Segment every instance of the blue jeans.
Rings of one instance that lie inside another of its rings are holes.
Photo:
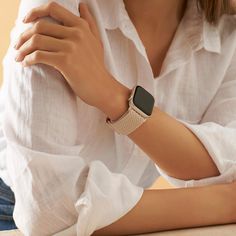
[[[13,212],[14,208],[15,200],[14,194],[10,187],[4,183],[4,182],[0,177],[0,231],[5,230],[10,230],[15,229],[17,228],[13,219]]]

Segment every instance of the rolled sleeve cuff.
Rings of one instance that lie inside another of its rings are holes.
[[[185,187],[204,186],[214,184],[220,184],[227,183],[231,182],[236,179],[236,166],[233,166],[225,172],[221,174],[218,176],[205,178],[198,180],[193,180],[195,179],[189,180],[183,180],[168,176],[157,164],[156,167],[160,173],[168,182],[177,187]]]

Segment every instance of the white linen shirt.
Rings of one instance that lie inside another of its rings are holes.
[[[84,103],[80,98],[75,96],[60,72],[47,65],[39,64],[28,67],[23,67],[13,59],[16,54],[13,46],[20,34],[34,23],[22,24],[22,19],[30,9],[50,0],[21,0],[17,19],[11,33],[11,42],[3,62],[4,74],[4,82],[1,92],[1,101],[0,112],[2,121],[0,125],[1,170],[0,176],[14,190],[16,201],[13,215],[17,226],[26,236],[31,235],[70,235],[87,236],[119,219],[134,207],[140,199],[145,188],[151,185],[160,173],[176,186],[185,187],[235,181],[236,172],[236,16],[223,16],[218,26],[209,25],[197,10],[194,0],[189,0],[185,14],[179,26],[165,59],[159,77],[154,78],[145,48],[133,24],[128,15],[122,0],[84,0],[89,6],[97,22],[104,45],[106,67],[115,78],[129,88],[139,84],[155,96],[155,105],[185,125],[196,135],[206,148],[220,171],[220,176],[196,180],[185,181],[167,176],[144,152],[127,137],[115,133],[105,123],[106,116],[101,111]],[[79,17],[78,6],[80,0],[54,0]],[[44,17],[55,23],[50,17]]]

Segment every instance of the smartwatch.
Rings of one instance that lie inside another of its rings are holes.
[[[137,85],[132,90],[131,94],[129,98],[129,107],[127,111],[117,120],[113,121],[108,118],[106,120],[106,124],[118,133],[123,135],[127,135],[131,133],[144,123],[152,114],[154,106],[155,100],[153,96],[146,90],[141,86]]]

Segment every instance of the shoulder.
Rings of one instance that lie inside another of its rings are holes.
[[[13,26],[11,29],[10,34],[10,43],[7,52],[4,56],[3,60],[3,64],[5,64],[9,57],[12,61],[13,56],[11,55],[15,55],[15,51],[13,48],[13,46],[20,35],[22,33],[33,25],[34,23],[32,22],[25,24],[22,21],[26,14],[32,9],[51,2],[55,2],[61,5],[65,8],[72,12],[74,14],[79,16],[78,5],[81,0],[30,0],[32,1],[26,0],[21,0],[19,4],[17,15]],[[57,21],[52,18],[48,16],[46,17],[42,17],[49,21],[57,23]]]
[[[31,1],[27,0],[21,0],[20,3],[18,12],[18,16],[17,19],[23,19],[24,15],[26,15],[31,9],[51,2],[55,2],[61,5],[66,8],[72,12],[76,14],[78,11],[78,5],[80,1],[80,0],[43,0],[35,0]]]
[[[35,0],[31,1],[27,0],[21,0],[19,6],[16,20],[14,26],[11,31],[11,39],[13,39],[20,35],[22,32],[33,25],[33,21],[32,23],[24,24],[22,21],[25,15],[32,9],[48,3],[53,2],[57,3],[61,5],[76,15],[79,15],[78,6],[78,5],[81,0]],[[48,16],[46,17],[42,17],[50,21],[52,21],[56,22],[56,20],[52,19],[52,18]]]

